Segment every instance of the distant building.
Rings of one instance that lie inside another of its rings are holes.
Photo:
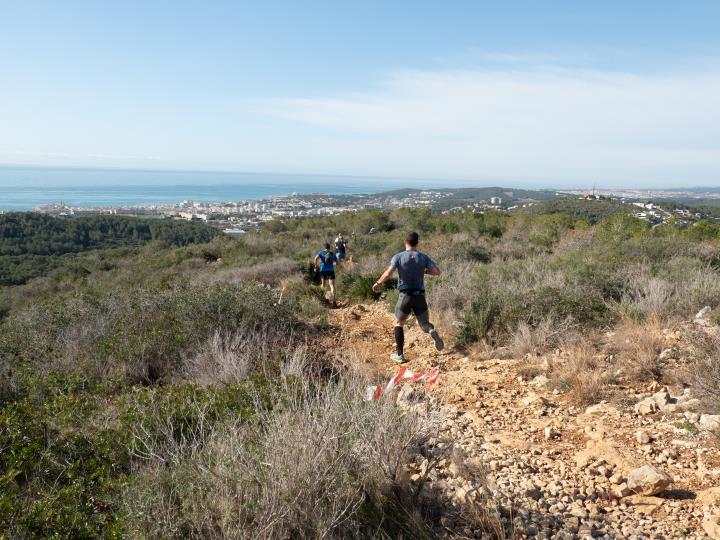
[[[491,197],[490,199],[490,203],[493,205],[498,205],[502,204],[502,198],[500,197]]]

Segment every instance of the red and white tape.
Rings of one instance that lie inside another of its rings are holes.
[[[382,395],[389,395],[395,387],[404,379],[409,379],[409,382],[416,382],[424,380],[428,380],[428,386],[431,386],[437,382],[440,372],[434,369],[419,373],[414,373],[405,367],[401,367],[397,374],[384,384],[373,386],[367,386],[365,393],[365,400],[368,401],[377,399]]]

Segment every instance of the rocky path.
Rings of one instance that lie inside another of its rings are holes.
[[[452,455],[439,460],[436,467],[429,467],[426,459],[409,466],[412,480],[428,482],[445,493],[452,505],[472,505],[488,499],[499,503],[509,517],[519,537],[558,538],[720,538],[718,519],[720,499],[720,455],[712,436],[700,428],[700,415],[690,411],[695,403],[687,392],[674,396],[664,388],[628,389],[625,398],[577,409],[561,392],[548,390],[543,374],[530,381],[518,377],[519,360],[483,359],[451,350],[436,352],[429,337],[411,324],[406,332],[406,353],[409,368],[415,371],[438,367],[442,374],[438,384],[428,392],[429,399],[440,403],[444,413],[442,436],[433,441],[436,455]],[[393,317],[382,304],[350,306],[330,311],[331,323],[338,329],[334,344],[349,352],[349,361],[363,364],[375,377],[386,381],[399,367],[388,359],[394,347],[392,331]],[[469,529],[449,518],[441,522],[445,530],[461,537],[481,536],[480,532]],[[400,388],[399,399],[409,400],[412,394],[424,395],[423,386]],[[454,448],[451,454],[441,452],[450,445]]]

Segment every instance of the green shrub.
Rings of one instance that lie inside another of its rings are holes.
[[[104,425],[96,420],[108,405],[102,397],[89,394],[59,394],[39,402],[31,396],[5,406],[0,413],[0,446],[3,450],[0,466],[0,536],[5,534],[9,537],[55,537],[94,538],[101,534],[113,536],[123,529],[117,517],[117,493],[123,487],[129,473],[129,454],[123,442],[128,440],[128,433],[117,427]]]
[[[85,367],[88,377],[103,378],[109,373],[118,372],[130,382],[153,382],[172,376],[182,365],[183,359],[191,355],[215,332],[228,332],[245,328],[266,328],[282,331],[292,327],[294,316],[290,305],[276,305],[277,299],[271,291],[251,283],[219,284],[210,285],[176,285],[168,289],[140,288],[132,290],[90,291],[36,303],[20,313],[5,320],[0,338],[0,354],[19,362],[37,366],[48,365],[69,371]]]
[[[338,273],[338,278],[337,282],[338,292],[341,296],[346,296],[350,301],[357,302],[364,302],[376,299],[378,295],[374,293],[372,289],[373,285],[379,276],[375,275],[365,275],[354,272],[348,272],[341,270]],[[397,278],[389,278],[382,286],[382,291],[391,290],[397,286]]]
[[[465,259],[470,261],[482,263],[490,263],[492,260],[492,255],[489,249],[482,245],[472,244],[467,247],[464,256]]]
[[[121,496],[131,476],[133,467],[152,457],[145,454],[151,443],[171,453],[183,448],[188,440],[201,447],[216,425],[232,420],[248,419],[271,403],[270,396],[278,396],[275,386],[262,376],[254,376],[247,384],[216,387],[199,387],[190,383],[152,389],[142,389],[120,396],[108,396],[84,385],[80,375],[49,374],[45,376],[28,373],[27,387],[37,389],[0,410],[0,447],[3,451],[0,467],[0,536],[17,537],[56,537],[89,538],[126,536]]]
[[[487,337],[491,330],[495,328],[502,309],[493,297],[489,294],[485,293],[477,296],[463,315],[457,338],[458,345],[465,346],[473,342]]]

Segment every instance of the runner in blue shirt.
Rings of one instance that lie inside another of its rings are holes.
[[[410,314],[414,314],[422,330],[430,335],[434,341],[437,350],[444,349],[444,343],[434,326],[430,323],[428,307],[425,297],[424,278],[425,274],[436,276],[441,274],[439,267],[431,258],[417,250],[419,235],[415,232],[409,232],[405,239],[405,251],[397,254],[393,257],[388,268],[373,286],[373,291],[379,293],[381,289],[381,284],[391,277],[397,269],[398,275],[398,288],[400,292],[395,311],[396,323],[394,329],[396,345],[396,352],[390,356],[392,360],[398,362],[406,361],[403,354],[404,342],[404,325]]]
[[[338,261],[337,257],[331,249],[330,243],[326,242],[324,245],[324,250],[320,251],[315,255],[314,262],[315,270],[320,272],[321,280],[321,285],[324,292],[326,284],[328,284],[330,289],[332,305],[336,308],[335,273],[334,264]]]

